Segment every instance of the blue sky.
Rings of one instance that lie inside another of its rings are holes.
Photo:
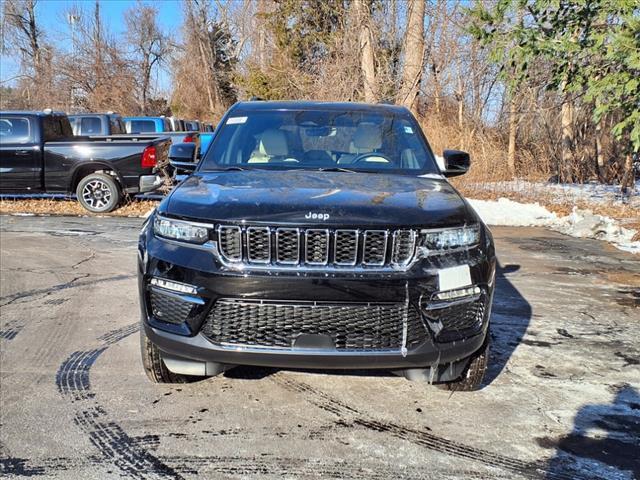
[[[57,48],[65,49],[65,40],[69,33],[69,27],[66,21],[65,14],[74,4],[91,11],[95,4],[95,0],[38,0],[36,11],[36,18],[47,36],[47,40],[54,44]],[[180,28],[183,17],[182,12],[183,8],[181,0],[147,0],[142,3],[155,5],[159,12],[159,22],[163,29],[171,34],[174,40],[180,35]],[[103,20],[110,31],[116,34],[120,34],[125,30],[124,14],[127,9],[137,4],[135,0],[101,0],[100,5]],[[15,59],[3,55],[0,60],[0,79],[3,83],[17,74],[18,65]],[[169,88],[167,74],[161,74],[158,85],[162,88]]]

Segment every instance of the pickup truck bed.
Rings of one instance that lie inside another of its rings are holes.
[[[130,193],[143,192],[147,189],[141,185],[141,177],[148,176],[155,176],[157,166],[142,167],[141,162],[141,156],[146,147],[155,147],[157,158],[167,158],[170,141],[167,137],[139,138],[135,136],[117,136],[113,137],[103,136],[93,136],[91,137],[77,137],[66,140],[45,142],[44,147],[44,166],[43,177],[44,191],[53,193],[71,191],[83,173],[94,168],[101,169],[113,169],[124,191]]]
[[[73,137],[70,125],[66,115],[47,112],[0,112],[0,193],[49,193],[70,194],[75,192],[81,204],[92,212],[107,212],[114,209],[126,194],[153,191],[164,183],[163,175],[168,164],[168,150],[171,144],[170,138],[163,136],[139,136],[133,135]]]

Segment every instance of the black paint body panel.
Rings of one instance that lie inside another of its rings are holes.
[[[33,112],[0,112],[3,117],[27,117],[31,125],[31,138],[29,143],[19,144],[1,143],[0,148],[0,188],[3,192],[26,193],[73,193],[74,184],[78,179],[77,174],[81,168],[107,169],[113,171],[124,188],[134,192],[139,188],[140,175],[154,175],[156,168],[141,168],[141,156],[146,147],[155,146],[158,161],[168,158],[170,139],[162,136],[151,138],[139,138],[135,135],[76,137],[48,140],[45,136],[43,125],[47,115]]]

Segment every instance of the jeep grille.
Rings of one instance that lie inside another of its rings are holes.
[[[417,231],[405,229],[390,230],[329,229],[255,226],[243,227],[222,225],[218,227],[218,247],[221,257],[227,262],[240,265],[296,267],[320,267],[324,266],[345,268],[352,267],[382,268],[387,267],[404,267],[411,263],[415,253],[417,235]]]

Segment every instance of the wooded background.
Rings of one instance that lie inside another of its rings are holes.
[[[632,155],[640,149],[640,2],[634,0],[502,0],[492,1],[432,0],[184,0],[182,25],[169,32],[160,28],[157,17],[161,2],[133,2],[123,19],[127,33],[117,36],[106,28],[99,1],[82,2],[65,13],[72,27],[64,48],[53,42],[53,32],[43,29],[36,0],[4,0],[2,12],[2,51],[20,61],[20,74],[0,87],[1,109],[55,109],[67,111],[115,111],[124,115],[168,115],[216,122],[232,103],[255,96],[265,99],[301,99],[400,103],[413,110],[437,153],[446,147],[470,151],[475,163],[469,181],[503,180],[516,177],[580,182],[592,179],[633,188]],[[170,74],[171,91],[162,91],[153,80],[161,69]]]

